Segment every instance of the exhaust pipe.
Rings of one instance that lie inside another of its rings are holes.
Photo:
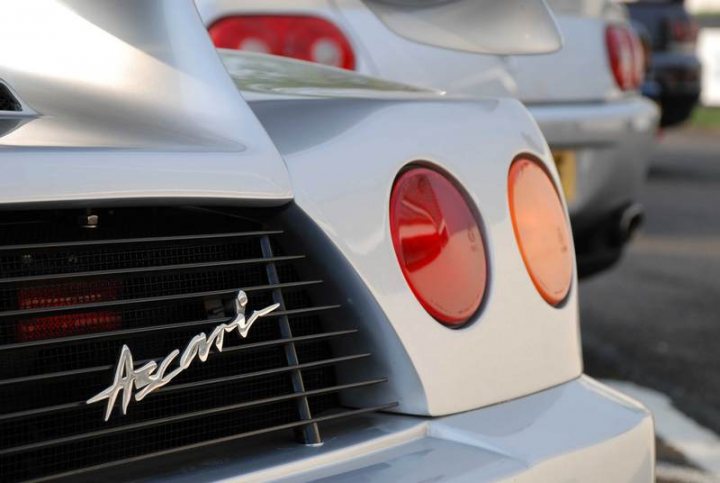
[[[644,221],[644,208],[639,203],[633,203],[623,210],[618,218],[617,231],[618,238],[624,243],[630,240]]]

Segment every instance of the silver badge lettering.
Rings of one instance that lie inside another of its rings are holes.
[[[245,308],[247,304],[247,296],[243,291],[239,291],[235,299],[236,316],[231,322],[220,324],[207,336],[204,332],[194,336],[182,352],[178,349],[174,350],[163,359],[159,365],[154,360],[135,370],[132,353],[126,345],[122,347],[120,357],[116,367],[113,384],[88,400],[87,405],[108,399],[105,415],[105,422],[109,419],[118,396],[122,393],[122,413],[126,414],[128,406],[133,396],[133,388],[137,391],[134,396],[136,401],[140,401],[153,391],[165,386],[192,364],[196,357],[202,362],[206,361],[213,346],[221,353],[223,349],[225,334],[236,330],[242,338],[246,338],[252,326],[258,319],[267,315],[278,308],[280,304],[274,304],[263,309],[254,311],[249,318],[245,319]],[[177,360],[177,367],[167,374],[168,369]]]

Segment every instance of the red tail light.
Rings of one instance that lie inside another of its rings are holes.
[[[683,43],[696,43],[699,31],[699,25],[692,19],[680,19],[678,20],[673,20],[668,23],[669,36],[673,41]]]
[[[224,18],[214,23],[208,30],[216,47],[265,53],[320,63],[326,65],[348,69],[355,69],[355,60],[352,48],[348,40],[338,28],[328,21],[320,18],[307,16],[235,16]]]
[[[447,177],[431,169],[419,167],[410,169],[399,176],[393,189],[390,204],[390,225],[393,243],[401,269],[411,289],[422,306],[437,320],[449,326],[457,327],[468,321],[477,311],[484,297],[487,281],[487,264],[483,239],[479,225],[464,196]]]
[[[618,86],[623,90],[631,90],[638,89],[644,80],[645,64],[643,47],[638,36],[631,28],[621,25],[609,25],[606,30],[606,40],[610,65],[613,75]]]
[[[121,322],[121,316],[117,311],[105,310],[106,311],[84,312],[73,314],[66,314],[34,318],[21,321],[17,326],[17,341],[27,341],[56,338],[74,335],[78,335],[100,331],[106,331],[120,328]],[[78,282],[62,284],[54,287],[43,287],[23,288],[18,291],[18,304],[20,309],[34,309],[59,307],[108,301],[118,299],[119,283],[112,281],[100,282]]]

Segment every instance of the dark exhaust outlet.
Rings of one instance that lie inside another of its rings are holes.
[[[625,208],[621,213],[618,219],[617,234],[620,241],[624,243],[630,240],[638,229],[642,224],[644,220],[644,209],[641,204],[634,203]]]

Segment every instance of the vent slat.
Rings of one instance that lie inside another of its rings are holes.
[[[111,339],[120,337],[145,333],[200,326],[225,323],[230,322],[233,318],[220,318],[216,319],[208,319],[197,321],[192,321],[142,327],[137,328],[87,334],[50,339],[46,339],[5,345],[0,346],[0,351],[22,349],[33,347],[43,347],[54,345],[82,341],[80,342],[102,339]],[[294,316],[337,309],[340,305],[328,305],[323,306],[295,309],[273,312],[263,317],[268,319],[281,316]]]
[[[258,378],[270,375],[279,374],[299,370],[313,369],[333,365],[364,359],[372,355],[368,353],[363,353],[306,363],[293,366],[283,366],[266,370],[239,374],[219,378],[209,379],[181,384],[164,386],[149,394],[148,397],[152,397],[153,395],[171,392],[183,391],[200,387],[249,379]],[[86,405],[86,401],[76,401],[76,402],[22,411],[0,415],[0,422],[58,412],[80,408]]]
[[[304,259],[305,255],[297,255],[293,256],[281,256],[270,259],[266,258],[256,258],[237,260],[233,260],[210,262],[181,264],[120,269],[105,270],[82,272],[72,272],[58,273],[47,275],[40,275],[6,278],[0,278],[0,284],[15,283],[23,283],[43,281],[72,280],[70,279],[103,277],[110,276],[143,274],[173,272],[183,270],[189,271],[194,270],[231,267],[236,266],[259,264],[278,262],[295,261]]]
[[[299,421],[232,435],[182,446],[167,450],[158,451],[142,455],[83,468],[84,469],[67,472],[52,475],[53,478],[60,478],[77,474],[100,470],[120,465],[141,461],[150,458],[160,457],[182,451],[186,451],[203,448],[208,446],[236,441],[242,439],[285,430],[290,430],[308,425],[340,420],[372,413],[389,410],[398,406],[397,402],[390,403],[366,408],[348,410],[314,418],[307,421]]]
[[[234,289],[203,292],[187,293],[143,298],[125,299],[85,304],[29,309],[12,310],[0,312],[0,318],[37,316],[42,315],[51,315],[104,309],[128,306],[145,305],[157,303],[190,300],[217,297],[229,297],[234,295],[239,291]],[[321,284],[323,280],[311,280],[307,281],[292,282],[245,287],[238,289],[246,292],[267,291],[286,288],[304,287]]]
[[[283,230],[261,230],[255,231],[228,233],[187,235],[132,238],[125,238],[102,240],[89,240],[43,243],[7,245],[0,246],[0,251],[35,250],[74,247],[115,245],[164,242],[171,242],[233,238],[270,236],[283,234]]]
[[[223,347],[223,351],[216,353],[219,356],[232,353],[239,351],[254,350],[281,345],[289,343],[301,343],[321,340],[358,333],[357,329],[346,330],[322,333],[290,338],[284,338],[254,343],[232,346],[227,346]],[[4,386],[21,383],[36,382],[53,379],[97,373],[112,370],[115,365],[105,365],[73,370],[56,372],[16,378],[0,380],[0,386]],[[136,366],[140,366],[152,361],[160,362],[162,358],[135,361]]]
[[[270,404],[305,397],[309,397],[373,385],[386,382],[387,378],[383,378],[336,386],[297,393],[296,392],[284,395],[250,401],[173,416],[114,427],[108,429],[64,437],[0,450],[0,456],[6,456],[18,453],[90,439],[97,438],[128,431],[132,431],[165,424],[232,411]],[[301,424],[311,424],[313,420],[304,420]]]

